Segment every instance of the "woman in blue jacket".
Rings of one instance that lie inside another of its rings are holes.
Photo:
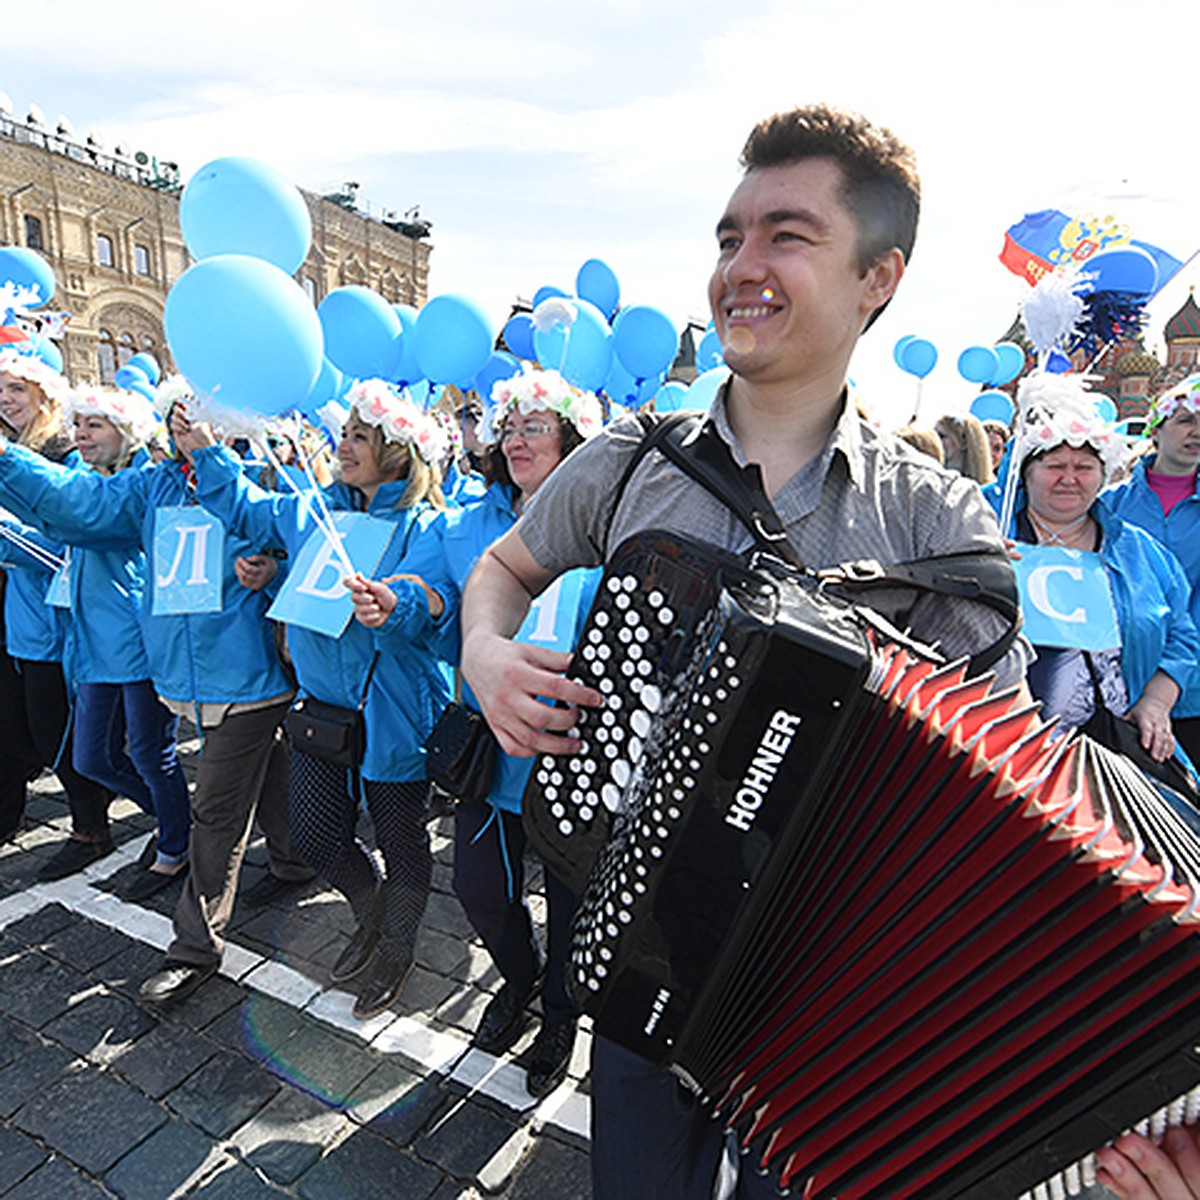
[[[94,550],[146,551],[150,589],[140,612],[143,643],[156,694],[172,712],[190,714],[203,738],[196,770],[188,874],[174,914],[174,935],[163,966],[142,984],[141,995],[154,1004],[182,999],[217,971],[223,954],[224,932],[233,910],[241,862],[256,813],[266,838],[270,869],[277,878],[305,878],[312,872],[290,845],[287,818],[287,755],[278,731],[293,692],[280,665],[265,613],[269,598],[240,584],[235,570],[238,559],[258,553],[261,547],[229,532],[197,505],[194,470],[188,456],[107,476],[55,466],[23,447],[0,442],[0,502],[33,519],[49,536]],[[170,380],[159,389],[171,404],[186,394],[186,386]]]
[[[433,868],[426,824],[429,786],[425,776],[424,742],[449,698],[450,669],[437,652],[442,602],[416,579],[406,578],[437,553],[436,518],[443,506],[436,467],[444,450],[444,437],[436,423],[377,379],[358,384],[347,396],[351,411],[337,451],[342,480],[323,493],[330,512],[358,512],[394,527],[374,573],[391,578],[396,604],[376,631],[350,619],[352,605],[346,604],[347,625],[335,636],[293,621],[288,624],[288,643],[302,696],[345,709],[363,709],[367,735],[361,773],[362,789],[386,866],[383,875],[355,835],[360,793],[352,772],[293,745],[290,808],[293,836],[306,859],[349,900],[359,927],[330,973],[336,983],[364,977],[353,1011],[360,1019],[374,1016],[394,1003],[412,967],[417,930],[427,902]],[[200,502],[233,530],[263,545],[279,545],[287,552],[292,574],[318,582],[300,562],[308,545],[328,556],[328,540],[309,497],[292,493],[268,493],[245,478],[236,459],[216,443],[209,427],[177,417],[172,428],[178,441],[193,451]]]
[[[125,899],[142,900],[163,889],[187,867],[190,814],[188,787],[175,747],[179,718],[157,698],[142,638],[141,611],[147,558],[140,546],[109,550],[80,546],[69,549],[60,611],[65,615],[64,668],[75,695],[74,766],[80,773],[133,800],[157,822],[157,832],[145,856],[147,870],[126,890]],[[87,465],[103,477],[141,468],[150,461],[143,448],[161,422],[151,403],[135,393],[84,388],[74,391],[68,406],[80,455]]]
[[[475,1046],[497,1056],[510,1049],[527,1025],[526,1007],[540,990],[543,1021],[525,1058],[528,1090],[535,1096],[545,1096],[564,1079],[574,1043],[578,1012],[566,993],[565,975],[576,897],[546,871],[547,947],[543,953],[525,895],[523,863],[526,840],[521,821],[521,799],[534,760],[500,755],[486,801],[456,805],[454,890],[505,980],[484,1011],[474,1037]],[[484,549],[514,525],[525,504],[569,452],[601,427],[601,411],[596,397],[569,386],[557,372],[527,368],[512,379],[496,383],[482,435],[491,448],[486,456],[487,492],[469,508],[449,514],[442,539],[442,557],[423,578],[443,600],[454,623],[455,659],[457,655],[457,622],[463,586]],[[572,650],[601,576],[599,569],[568,572],[535,600],[517,637],[556,650]],[[374,620],[377,600],[390,603],[385,587],[360,595],[359,608],[363,620]],[[473,694],[464,686],[463,702],[478,710]]]
[[[58,538],[41,539],[34,530],[10,526],[10,536],[0,538],[0,560],[8,568],[4,594],[4,623],[7,653],[16,668],[0,672],[0,745],[4,752],[0,766],[0,831],[15,828],[24,810],[27,780],[43,767],[52,767],[63,786],[71,812],[72,832],[56,853],[38,869],[37,878],[50,881],[71,874],[113,850],[106,812],[112,796],[104,786],[74,770],[72,761],[70,701],[62,666],[63,628],[46,598],[53,572],[50,565],[60,561],[64,550]],[[0,414],[25,453],[38,462],[80,462],[64,423],[64,405],[71,391],[64,377],[36,357],[7,350],[0,354]],[[29,518],[10,505],[20,518]]]
[[[1171,722],[1172,707],[1191,682],[1200,652],[1200,638],[1189,614],[1189,587],[1179,562],[1150,535],[1120,519],[1097,500],[1107,474],[1125,451],[1121,441],[1093,410],[1089,398],[1074,381],[1033,379],[1022,385],[1023,409],[1035,398],[1037,402],[1026,417],[1018,448],[1023,493],[1008,534],[1021,542],[1099,553],[1107,576],[1120,632],[1120,646],[1100,652],[1038,646],[1038,661],[1030,668],[1028,680],[1031,692],[1068,725],[1080,727],[1094,714],[1099,697],[1110,711],[1137,726],[1142,747],[1159,763],[1176,752]]]

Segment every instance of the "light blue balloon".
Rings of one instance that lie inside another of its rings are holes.
[[[327,357],[323,355],[318,375],[301,407],[310,412],[314,412],[329,401],[338,399],[347,390],[349,382],[343,374]]]
[[[196,172],[187,183],[180,198],[179,219],[185,243],[196,260],[227,254],[247,255],[265,260],[291,275],[299,268],[306,258],[313,234],[309,210],[299,190],[277,169],[254,158],[227,157],[211,161]]]
[[[128,385],[126,390],[134,392],[142,396],[153,403],[156,398],[156,388],[147,380],[144,379],[140,381],[135,381]]]
[[[114,382],[118,387],[129,389],[136,383],[150,383],[149,377],[143,369],[131,359],[114,373]]]
[[[558,370],[568,382],[581,389],[595,391],[603,387],[612,366],[614,335],[600,310],[586,300],[574,298],[575,319],[571,324],[557,323],[547,330],[534,329],[534,346],[538,361],[544,368]]]
[[[997,359],[997,370],[990,380],[984,381],[995,387],[1010,382],[1018,376],[1024,368],[1026,361],[1025,351],[1018,343],[1002,342],[992,347]]]
[[[323,340],[320,320],[302,288],[286,272],[260,259],[239,255],[221,255],[199,261],[182,274],[168,294],[164,310],[164,321],[169,347],[180,370],[199,390],[232,407],[273,415],[304,401],[321,370]]]
[[[473,378],[487,361],[492,351],[493,336],[490,324],[481,309],[470,299],[458,295],[444,294],[429,301],[419,312],[414,330],[416,355],[423,377],[434,383],[459,383]]]
[[[1118,410],[1116,405],[1110,397],[1102,395],[1095,397],[1094,404],[1097,413],[1104,421],[1112,423],[1116,422],[1118,415]]]
[[[422,370],[417,360],[415,330],[418,313],[416,309],[408,305],[396,304],[392,306],[401,326],[401,332],[393,344],[393,361],[384,377],[404,387],[410,386],[422,378]]]
[[[543,300],[553,297],[567,297],[568,293],[557,287],[548,285],[544,285],[535,292],[532,303],[532,307],[534,311]]]
[[[978,394],[972,401],[969,412],[980,421],[998,420],[1010,426],[1014,413],[1014,406],[1010,397],[1001,391],[989,390]]]
[[[686,385],[677,381],[670,381],[661,386],[654,399],[655,410],[659,412],[668,412],[677,411],[683,408],[688,389]]]
[[[721,367],[709,371],[697,377],[688,387],[679,405],[680,410],[704,411],[710,407],[719,389],[729,377],[730,373],[727,368]]]
[[[440,397],[442,387],[434,388],[427,379],[418,379],[405,389],[409,397],[415,405],[423,410],[428,410],[437,401],[435,397],[432,404],[431,399],[436,392],[436,397]]]
[[[674,362],[679,350],[679,335],[669,317],[660,311],[648,306],[635,306],[622,310],[613,325],[614,350],[623,364],[636,379],[643,380],[668,371]]]
[[[937,348],[926,339],[914,338],[907,342],[900,354],[902,368],[907,372],[923,379],[932,371],[938,360]]]
[[[917,339],[915,335],[910,334],[902,336],[898,339],[893,348],[893,358],[897,366],[904,370],[903,353],[908,344]]]
[[[588,300],[600,310],[607,320],[611,320],[619,305],[620,295],[619,281],[610,267],[600,259],[590,259],[580,267],[576,280],[576,294],[582,299]]]
[[[37,252],[26,247],[7,246],[0,248],[0,286],[11,283],[22,289],[37,289],[37,299],[27,305],[31,308],[40,307],[51,299],[56,289],[56,279],[51,265]]]
[[[724,364],[723,348],[719,337],[715,330],[710,330],[702,337],[696,352],[696,367],[700,374]]]
[[[141,370],[152,385],[157,385],[161,379],[161,369],[155,357],[147,352],[139,352],[130,358],[127,365],[134,366]]]
[[[978,345],[966,348],[958,358],[957,367],[959,374],[969,382],[980,383],[988,383],[997,370],[999,364],[995,352],[989,347]]]
[[[611,402],[627,406],[633,402],[637,394],[638,386],[636,380],[623,366],[618,358],[614,355],[602,390]]]
[[[484,366],[477,374],[471,386],[485,403],[491,403],[491,391],[494,384],[519,374],[521,369],[520,362],[515,356],[504,351],[494,351]]]
[[[396,359],[396,341],[402,330],[399,316],[379,293],[360,285],[352,285],[333,289],[321,302],[316,311],[323,331],[326,357],[341,371],[356,378],[386,378]]]
[[[50,339],[41,333],[32,333],[18,352],[38,359],[61,374],[63,370],[64,362],[62,353],[58,346]]]
[[[512,353],[522,360],[535,361],[537,356],[534,341],[534,329],[532,317],[528,314],[521,313],[511,317],[504,327],[502,336],[505,344]]]

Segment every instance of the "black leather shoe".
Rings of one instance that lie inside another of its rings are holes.
[[[388,1009],[396,1000],[414,966],[414,960],[411,951],[405,958],[398,960],[377,956],[371,973],[352,1009],[353,1016],[360,1019],[369,1019]]]
[[[527,1071],[527,1090],[534,1097],[541,1098],[553,1091],[565,1078],[573,1050],[576,1033],[576,1021],[569,1020],[556,1025],[543,1024],[524,1058]]]
[[[239,895],[244,906],[257,908],[288,899],[309,883],[314,876],[293,880],[280,878],[269,872]]]
[[[39,882],[57,881],[74,874],[113,851],[116,846],[108,835],[98,839],[69,837],[55,854],[37,870],[35,877]]]
[[[537,984],[526,993],[519,993],[506,981],[487,1005],[483,1013],[472,1042],[473,1046],[493,1055],[498,1056],[508,1051],[527,1027],[529,1020],[526,1007],[538,990]]]
[[[190,995],[217,972],[217,965],[202,966],[168,961],[162,969],[144,981],[139,990],[141,999],[154,1004],[164,1004],[178,1002]]]
[[[166,889],[186,875],[189,863],[185,860],[176,871],[143,870],[123,892],[123,899],[132,902],[144,901]]]
[[[349,943],[338,958],[330,971],[330,980],[338,984],[354,978],[363,972],[369,965],[380,937],[379,929],[363,925],[359,925]]]

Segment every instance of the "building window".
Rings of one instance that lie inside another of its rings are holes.
[[[148,249],[143,245],[137,244],[134,248],[135,271],[138,275],[147,276],[151,275],[150,266],[150,257]]]
[[[101,384],[113,384],[116,368],[116,356],[111,334],[102,328],[99,332],[99,339],[97,351]]]
[[[99,265],[112,268],[115,264],[113,250],[113,240],[105,234],[98,234],[97,239],[97,260]]]
[[[26,215],[24,219],[25,235],[25,243],[28,248],[39,250],[44,249],[43,228],[41,220],[37,216]]]
[[[121,334],[119,338],[119,343],[117,351],[117,359],[120,365],[124,366],[133,356],[136,351],[133,335],[127,332]]]
[[[315,280],[308,276],[302,276],[301,281],[303,289],[310,302],[315,305],[317,301]]]

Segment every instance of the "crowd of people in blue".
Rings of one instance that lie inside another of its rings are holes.
[[[548,872],[545,934],[527,904],[521,796],[534,752],[570,750],[573,707],[599,698],[562,674],[598,583],[605,547],[591,510],[607,504],[641,430],[557,374],[529,362],[483,397],[468,394],[439,415],[380,379],[354,385],[334,451],[323,465],[311,434],[281,425],[269,429],[270,463],[223,436],[181,379],[162,382],[155,402],[123,390],[74,386],[17,339],[0,350],[0,480],[5,649],[0,658],[0,838],[21,831],[27,784],[46,768],[56,772],[70,808],[71,831],[37,875],[48,882],[76,872],[114,850],[107,811],[114,796],[130,797],[156,822],[127,899],[144,899],[184,875],[165,961],[141,986],[146,1001],[165,1006],[190,994],[218,970],[253,822],[265,833],[274,896],[318,874],[347,898],[358,926],[329,974],[354,989],[357,1018],[400,1008],[432,879],[425,742],[452,698],[488,716],[501,750],[485,799],[454,807],[454,889],[504,980],[474,1034],[477,1047],[502,1056],[527,1028],[527,1007],[540,996],[541,1026],[526,1059],[530,1094],[543,1097],[564,1080],[579,1017],[563,980],[575,898]],[[1091,649],[1017,642],[996,669],[1072,727],[1087,727],[1102,709],[1131,723],[1149,761],[1200,762],[1200,375],[1181,380],[1155,397],[1139,458],[1095,409],[1080,376],[1034,371],[1020,382],[1015,429],[947,417],[927,436],[874,429],[848,399],[842,380],[857,338],[895,291],[912,247],[919,193],[911,151],[862,119],[817,106],[764,121],[746,146],[743,179],[721,221],[711,300],[731,372],[706,421],[761,474],[796,543],[819,557],[918,542],[922,553],[999,542],[988,499],[1019,556],[1022,543],[1096,552],[1110,586],[1120,645]],[[697,1140],[674,1081],[598,1040],[594,1053],[596,1196],[758,1196],[757,1182],[732,1174],[715,1126]],[[1101,1152],[1101,1181],[1121,1197],[1200,1196],[1200,1154],[1189,1134],[1177,1131],[1161,1147],[1132,1136]],[[353,767],[283,732],[297,699],[363,716],[366,749]],[[674,498],[663,462],[649,461],[629,485],[644,509],[689,532],[701,508]],[[821,513],[854,512],[855,490],[901,488],[913,511],[873,507],[851,536]],[[202,739],[190,790],[175,749],[182,716]],[[337,534],[370,517],[374,550],[351,558]],[[346,600],[340,625],[310,621],[305,596]],[[854,189],[865,183],[885,216],[868,219]],[[358,832],[365,809],[380,855],[367,851]]]

